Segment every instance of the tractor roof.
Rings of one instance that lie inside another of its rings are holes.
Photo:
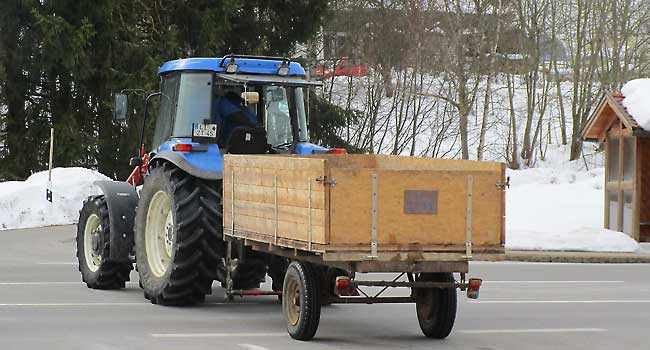
[[[226,72],[226,64],[232,60],[236,62],[239,67],[237,74],[253,74],[276,75],[281,64],[284,62],[289,62],[289,72],[288,76],[306,76],[305,71],[299,63],[295,62],[290,62],[288,59],[277,57],[249,56],[239,55],[227,55],[222,58],[191,58],[174,60],[164,63],[159,69],[158,74],[162,74],[173,71],[199,70],[202,71]]]

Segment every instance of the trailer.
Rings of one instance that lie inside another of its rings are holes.
[[[228,243],[227,265],[232,272],[241,261],[232,254],[231,243],[240,242],[256,251],[286,258],[289,262],[281,289],[276,285],[273,292],[247,291],[227,287],[228,297],[280,293],[288,333],[295,339],[308,340],[314,337],[319,323],[321,304],[415,303],[419,323],[424,336],[444,339],[453,329],[457,303],[456,288],[466,292],[468,297],[477,299],[481,283],[479,278],[467,278],[470,260],[500,260],[504,259],[505,193],[508,184],[503,163],[375,155],[346,155],[317,154],[313,155],[224,155],[223,212],[224,238]],[[356,274],[372,272],[395,273],[393,280],[360,280]],[[387,288],[411,288],[410,297],[383,296]],[[364,292],[365,287],[381,287],[380,292],[371,294]],[[454,278],[454,273],[460,274],[460,281]]]

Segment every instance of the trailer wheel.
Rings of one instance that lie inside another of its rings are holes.
[[[414,290],[416,301],[416,311],[420,327],[425,336],[430,338],[445,339],[451,332],[455,321],[457,306],[457,294],[455,288],[442,289],[438,288],[419,288]],[[453,282],[455,281],[452,273],[422,273],[418,276],[417,281],[434,282]]]
[[[320,294],[319,287],[320,277],[317,269],[305,262],[294,261],[289,265],[284,279],[282,305],[283,303],[283,311],[289,335],[293,338],[299,340],[309,340],[313,338],[318,328],[320,317]]]
[[[90,196],[85,202],[81,210],[76,234],[77,253],[76,253],[82,278],[89,288],[96,289],[119,289],[125,287],[125,282],[129,280],[132,264],[128,262],[118,262],[110,260],[110,219],[107,204],[104,196]]]
[[[146,298],[154,304],[173,305],[186,305],[201,302],[205,299],[205,295],[211,293],[211,288],[219,263],[224,255],[225,247],[222,235],[220,182],[203,180],[191,176],[168,162],[151,169],[141,192],[141,198],[136,212],[135,231],[136,258],[140,280]]]

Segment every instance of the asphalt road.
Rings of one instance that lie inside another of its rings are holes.
[[[165,307],[152,305],[142,297],[135,271],[125,291],[97,291],[88,289],[81,283],[74,257],[74,226],[38,229],[0,231],[0,349],[242,349],[246,350],[317,349],[520,349],[650,349],[650,265],[547,264],[531,263],[471,263],[471,275],[485,279],[479,301],[470,301],[461,295],[454,332],[445,340],[431,340],[421,336],[413,305],[337,305],[323,308],[320,326],[315,339],[307,343],[292,340],[286,333],[279,303],[272,297],[252,298],[228,302],[223,299],[223,290],[215,285],[205,304],[194,307]]]

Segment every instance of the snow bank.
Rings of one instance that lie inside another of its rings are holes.
[[[639,125],[646,130],[650,130],[650,79],[646,78],[642,79],[636,79],[630,81],[624,85],[621,91],[625,98],[622,103],[626,107],[629,114],[632,115]]]
[[[562,162],[564,149],[550,149],[545,162],[539,162],[535,168],[513,171],[509,170],[511,188],[507,191],[506,248],[520,250],[556,250],[632,252],[639,250],[638,243],[624,234],[603,229],[603,193],[604,169],[599,167],[586,171],[583,162]],[[52,186],[53,192],[53,204],[45,200],[47,172],[36,173],[23,182],[0,182],[0,230],[76,223],[78,212],[87,196],[99,193],[99,189],[92,182],[99,180],[110,180],[105,176],[92,170],[81,168],[58,168],[53,170]]]
[[[602,229],[604,221],[604,201],[603,196],[604,168],[600,166],[586,171],[583,160],[571,162],[561,162],[550,153],[549,161],[537,163],[540,167],[513,171],[509,169],[507,175],[511,177],[511,187],[506,193],[506,248],[516,250],[551,250],[613,252],[633,252],[639,249],[638,242],[623,233]],[[560,154],[565,152],[559,148],[550,152]]]
[[[111,179],[99,173],[85,168],[54,168],[52,172],[53,203],[46,201],[45,197],[48,175],[47,171],[36,173],[31,176],[25,181],[0,182],[0,230],[70,224],[77,222],[79,212],[85,199],[90,195],[99,193],[99,189],[93,184],[94,181]]]
[[[636,252],[639,248],[639,244],[634,240],[622,233],[609,230],[602,228],[584,227],[572,231],[540,232],[533,231],[519,230],[512,232],[508,231],[507,244],[507,248],[515,250],[580,251],[603,252]]]

